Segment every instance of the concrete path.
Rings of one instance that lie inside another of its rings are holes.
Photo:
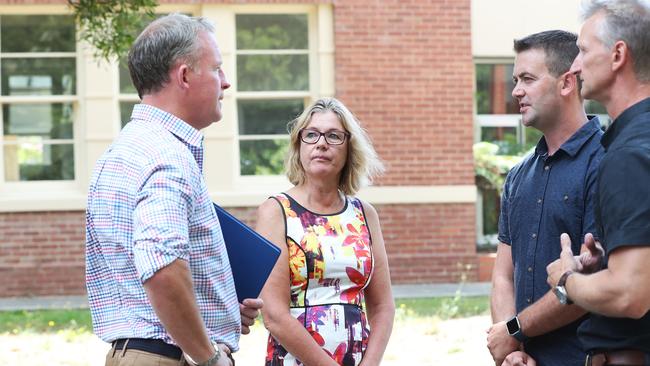
[[[416,298],[437,297],[454,296],[458,294],[462,296],[487,296],[490,292],[490,283],[459,283],[455,284],[429,284],[407,285],[393,285],[393,294],[395,298]],[[0,298],[0,311],[21,310],[52,309],[81,308],[88,308],[87,296],[54,296],[52,297],[34,297],[12,298]]]

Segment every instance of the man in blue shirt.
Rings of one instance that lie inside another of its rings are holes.
[[[491,312],[494,324],[488,333],[488,346],[496,364],[500,366],[507,356],[522,358],[524,364],[529,354],[534,357],[539,365],[574,366],[584,361],[584,354],[576,336],[576,329],[586,312],[575,306],[562,306],[546,282],[546,266],[559,257],[560,251],[557,244],[562,232],[569,233],[574,242],[573,253],[579,253],[583,236],[594,230],[593,200],[596,170],[603,153],[600,143],[602,132],[597,117],[589,119],[585,113],[578,79],[569,69],[578,51],[575,34],[555,30],[534,34],[514,42],[516,57],[513,73],[514,87],[512,94],[519,104],[523,124],[541,131],[544,135],[537,144],[535,150],[509,172],[503,189],[499,227],[499,242],[492,282]]]
[[[606,267],[595,273],[586,273],[568,250],[575,238],[563,235],[561,259],[548,266],[548,283],[557,288],[558,297],[568,303],[572,301],[593,314],[579,327],[578,336],[588,354],[585,365],[590,366],[612,365],[650,366],[650,47],[650,3],[645,0],[584,1],[582,16],[584,21],[578,41],[580,52],[571,69],[583,80],[582,96],[602,102],[613,121],[601,140],[606,152],[599,169],[595,211],[598,232],[606,251]]]
[[[113,345],[106,358],[106,366],[141,365],[233,366],[231,352],[237,351],[240,332],[246,333],[263,303],[258,299],[246,299],[242,305],[238,303],[221,229],[202,174],[204,151],[202,129],[222,118],[221,101],[229,84],[222,70],[222,60],[213,27],[206,19],[172,14],[151,23],[136,40],[129,54],[129,71],[142,103],[135,106],[130,121],[96,164],[89,188],[86,221],[86,281],[94,331],[101,339]]]

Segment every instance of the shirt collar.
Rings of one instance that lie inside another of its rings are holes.
[[[172,114],[150,105],[144,104],[138,104],[134,106],[131,119],[136,119],[154,123],[158,123],[174,135],[180,140],[189,145],[201,149],[204,137],[201,132],[191,126],[186,122]]]
[[[589,120],[580,128],[566,141],[561,145],[559,149],[565,152],[568,156],[574,157],[582,147],[595,133],[601,129],[601,125],[598,116],[590,116]],[[548,154],[548,148],[544,136],[542,136],[535,149],[535,153],[542,156]]]
[[[617,136],[621,134],[624,129],[631,125],[635,125],[637,123],[632,122],[639,114],[650,112],[650,98],[646,98],[628,108],[615,119],[602,137],[601,144],[606,148],[611,145]],[[643,123],[645,122],[637,121]]]

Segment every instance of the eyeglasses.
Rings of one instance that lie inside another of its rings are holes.
[[[299,131],[300,138],[304,143],[309,144],[316,144],[320,139],[322,135],[325,139],[326,143],[330,145],[340,145],[345,142],[346,138],[350,136],[348,132],[337,130],[333,130],[325,132],[321,132],[313,129],[303,129]]]

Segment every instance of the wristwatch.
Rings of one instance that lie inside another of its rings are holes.
[[[188,354],[184,353],[183,354],[185,359],[190,366],[215,366],[219,360],[221,356],[221,353],[217,345],[217,343],[213,342],[212,343],[212,344],[215,350],[215,352],[212,357],[211,357],[206,361],[199,363],[193,360]]]
[[[514,337],[516,339],[520,342],[524,342],[528,340],[528,338],[522,331],[518,317],[516,315],[508,321],[506,323],[507,330],[510,336]]]
[[[571,269],[563,273],[559,280],[557,285],[552,289],[561,304],[566,305],[574,304],[569,297],[565,285],[567,280],[570,275],[574,273]]]

